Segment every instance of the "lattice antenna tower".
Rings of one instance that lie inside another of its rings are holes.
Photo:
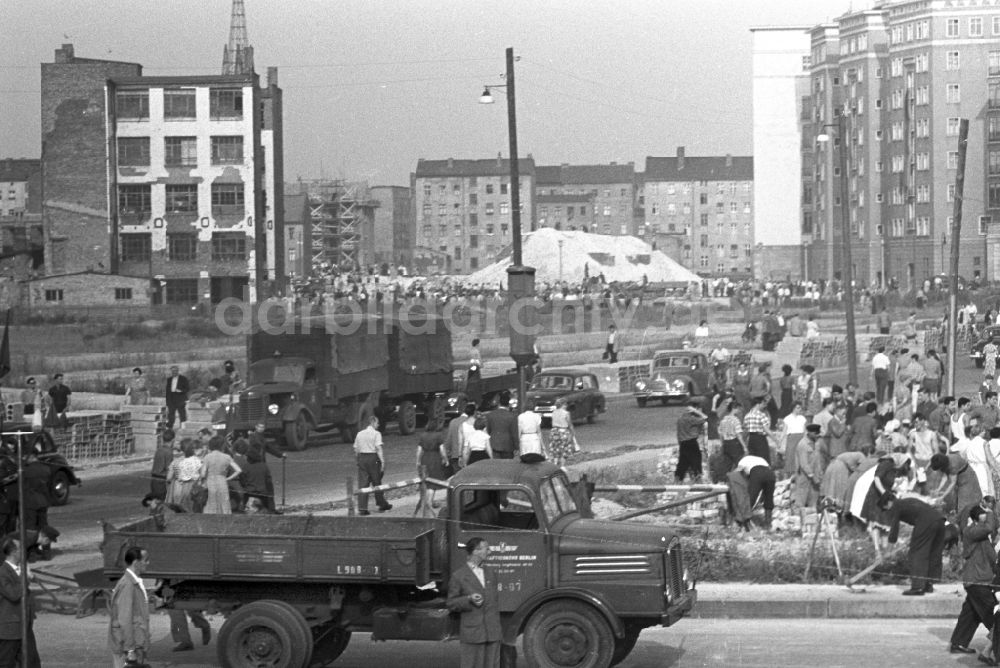
[[[239,75],[252,74],[254,70],[253,48],[250,46],[247,31],[245,10],[243,0],[233,0],[231,15],[231,21],[228,44],[224,46],[223,61],[223,75]]]

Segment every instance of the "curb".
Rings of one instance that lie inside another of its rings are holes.
[[[860,594],[848,601],[822,598],[805,600],[793,599],[766,601],[711,599],[699,594],[699,598],[691,614],[693,618],[716,619],[792,618],[800,619],[809,618],[843,619],[864,618],[957,618],[962,606],[961,600],[924,597],[904,603],[902,597],[892,599],[864,600]],[[797,585],[783,585],[787,587],[794,587]]]

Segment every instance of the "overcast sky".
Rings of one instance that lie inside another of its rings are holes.
[[[851,9],[851,0],[559,0],[340,1],[302,0],[245,0],[249,35],[258,73],[277,65],[285,102],[285,179],[328,177],[406,186],[418,159],[477,158],[508,154],[506,110],[502,92],[493,106],[476,104],[484,84],[502,83],[505,47],[515,49],[519,153],[532,153],[537,164],[633,162],[640,171],[647,155],[673,155],[679,144],[691,155],[749,155],[751,148],[751,25],[817,25]],[[146,74],[220,74],[223,47],[228,37],[231,0],[4,0],[0,37],[0,157],[39,156],[39,63],[52,61],[54,50],[66,41],[74,44],[76,56],[140,62]],[[854,0],[854,10],[868,3]]]

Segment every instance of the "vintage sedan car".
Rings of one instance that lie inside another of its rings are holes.
[[[984,365],[983,349],[988,342],[992,340],[994,344],[1000,347],[1000,326],[990,326],[985,328],[977,340],[971,345],[969,356],[974,362],[977,367],[982,368]]]
[[[633,394],[639,407],[645,407],[649,400],[658,400],[665,406],[672,400],[686,400],[692,397],[708,394],[710,388],[712,372],[709,362],[704,353],[691,350],[663,350],[655,352],[647,377],[635,381]]]
[[[499,403],[500,396],[506,393],[510,398],[510,405],[512,409],[517,407],[517,396],[518,378],[516,367],[503,374],[482,377],[479,381],[479,387],[474,391],[478,398],[478,409],[484,411],[495,409]],[[445,416],[449,421],[463,412],[467,402],[472,398],[468,384],[468,364],[455,364],[453,370],[453,391],[447,395],[445,409]]]
[[[590,372],[571,369],[547,369],[533,377],[527,392],[526,409],[542,415],[543,423],[548,424],[557,399],[564,396],[567,400],[567,407],[574,422],[585,420],[589,423],[593,423],[598,414],[605,412],[606,408],[605,396],[600,390],[596,376]]]
[[[82,484],[73,467],[59,450],[50,433],[44,430],[25,437],[22,446],[25,452],[31,447],[38,455],[39,460],[49,468],[50,501],[53,506],[66,505],[70,500],[71,486]],[[4,437],[0,451],[0,486],[16,481],[17,475],[16,453],[18,449],[17,436],[10,435]],[[32,425],[29,421],[8,422],[3,425],[6,432],[32,432]]]

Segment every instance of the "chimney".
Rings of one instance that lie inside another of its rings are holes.
[[[72,61],[74,57],[74,49],[73,44],[69,43],[70,44],[62,44],[61,48],[55,51],[55,63],[68,63]]]
[[[726,167],[728,168],[732,168],[733,164],[733,159],[731,154],[726,154],[725,163]]]
[[[447,160],[447,165],[450,170],[454,167],[454,162],[453,158],[449,157]]]
[[[677,156],[677,170],[683,170],[685,166],[685,148],[682,146],[678,146],[676,154]]]
[[[268,87],[278,87],[278,68],[273,66],[267,68],[267,83]]]

